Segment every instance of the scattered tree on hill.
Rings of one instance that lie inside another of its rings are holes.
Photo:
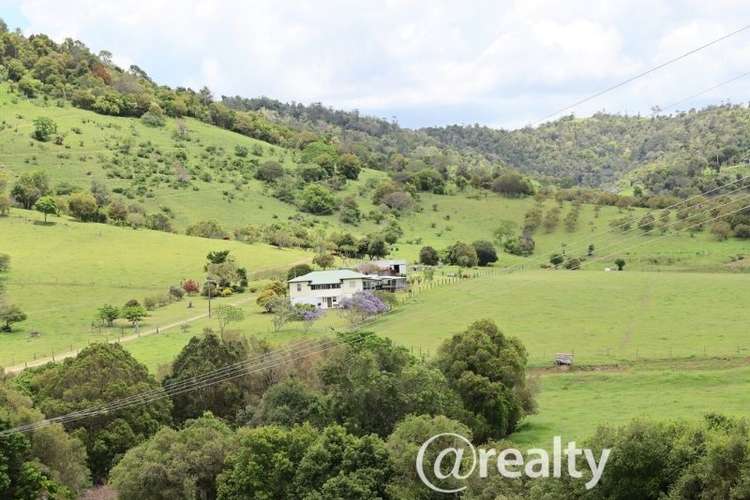
[[[515,172],[508,172],[495,179],[492,184],[492,190],[505,196],[512,197],[520,197],[530,195],[532,195],[534,191],[530,182],[521,175]]]
[[[0,331],[7,332],[11,332],[13,324],[19,323],[24,321],[27,319],[27,315],[17,305],[7,304],[0,302],[0,321],[3,325],[0,327]]]
[[[217,221],[213,220],[206,221],[202,221],[189,226],[186,230],[186,235],[214,239],[223,239],[227,238],[227,234],[221,227]]]
[[[656,220],[652,214],[648,213],[642,217],[639,222],[638,226],[644,233],[648,233],[654,229],[656,222]]]
[[[99,308],[97,314],[98,319],[102,321],[107,327],[112,327],[114,323],[120,316],[120,309],[115,306],[108,304],[106,304]]]
[[[732,227],[728,222],[719,220],[715,222],[711,227],[710,231],[718,241],[723,241],[727,239],[731,236],[732,232]]]
[[[617,267],[618,272],[619,271],[622,271],[626,264],[625,260],[621,258],[617,258],[614,262]]]
[[[58,209],[56,202],[54,198],[50,196],[42,196],[34,205],[34,209],[44,215],[44,221],[46,224],[48,215],[57,215]]]
[[[430,266],[434,266],[439,264],[439,255],[437,251],[433,247],[429,246],[425,246],[420,250],[419,257],[419,263]]]
[[[220,336],[223,340],[226,327],[231,323],[242,321],[245,316],[243,310],[239,307],[227,304],[221,304],[215,308],[214,315],[219,325],[220,332]]]
[[[517,237],[512,238],[506,241],[504,245],[504,250],[508,253],[520,256],[529,256],[533,254],[535,247],[535,242],[530,233],[525,232]]]
[[[486,266],[497,261],[498,259],[497,253],[495,248],[491,242],[484,240],[476,241],[472,244],[476,252],[477,256],[478,266]]]
[[[285,171],[281,164],[273,160],[267,160],[260,164],[256,170],[255,174],[255,178],[264,182],[273,183],[280,179],[285,175]]]
[[[444,253],[445,256],[443,260],[448,264],[463,267],[475,267],[478,263],[478,258],[476,249],[471,245],[459,241],[447,248]]]
[[[147,315],[147,311],[143,306],[137,305],[127,305],[123,307],[120,313],[123,318],[130,322],[133,327],[137,327],[144,317],[145,318]]]
[[[51,192],[47,175],[40,171],[29,174],[24,174],[20,176],[14,185],[11,191],[11,195],[16,202],[20,204],[22,208],[30,210],[39,199]]]
[[[564,257],[562,254],[556,253],[550,257],[550,262],[553,266],[557,267],[558,266],[564,262]]]
[[[33,122],[34,129],[32,135],[35,139],[41,142],[48,142],[52,136],[57,133],[57,126],[54,121],[47,117],[37,117]]]
[[[94,196],[88,193],[73,193],[68,200],[68,207],[71,215],[83,222],[88,222],[97,221],[99,218],[98,206],[94,197]]]
[[[318,215],[325,215],[333,213],[337,205],[337,201],[330,191],[322,186],[315,184],[310,184],[301,192],[301,209],[307,212]]]
[[[344,199],[341,204],[339,217],[340,217],[341,222],[355,225],[359,223],[361,218],[361,212],[358,207],[357,203],[354,197],[349,196]]]
[[[316,255],[313,259],[313,264],[314,264],[324,269],[330,268],[334,263],[335,259],[333,255],[324,253]]]

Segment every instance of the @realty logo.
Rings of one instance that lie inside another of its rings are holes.
[[[576,479],[588,479],[585,484],[587,490],[594,488],[600,480],[611,452],[610,448],[603,448],[598,459],[592,450],[578,448],[573,440],[563,447],[561,436],[554,437],[552,443],[552,453],[540,448],[529,449],[525,453],[515,448],[507,448],[500,450],[493,448],[477,448],[465,437],[455,433],[442,433],[430,437],[419,449],[416,459],[416,469],[421,482],[434,491],[447,494],[460,492],[466,489],[465,481],[476,473],[481,480],[489,476],[491,465],[503,478],[516,479],[523,477],[534,478],[552,477],[561,478],[564,463],[569,477]],[[578,457],[584,457],[589,471],[578,469],[579,462]]]

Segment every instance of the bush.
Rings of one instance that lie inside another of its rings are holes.
[[[479,266],[486,266],[489,264],[496,262],[498,258],[496,250],[494,246],[491,242],[484,240],[479,240],[481,241],[476,241],[472,244],[476,252]]]
[[[227,234],[215,220],[208,220],[199,222],[188,227],[186,231],[186,235],[214,239],[227,239]]]
[[[455,265],[462,267],[475,267],[478,263],[478,257],[475,248],[471,245],[461,242],[457,242],[448,248],[445,253],[445,260],[448,264]]]
[[[439,264],[439,256],[437,251],[433,247],[429,246],[425,246],[420,250],[419,257],[419,262],[422,264],[432,266]]]
[[[301,195],[301,210],[318,215],[325,215],[333,213],[337,204],[336,200],[332,193],[328,189],[316,184],[312,184],[305,187]]]
[[[33,120],[34,129],[32,135],[37,140],[43,142],[48,142],[52,135],[57,134],[57,126],[55,122],[49,118],[45,117],[40,117]]]

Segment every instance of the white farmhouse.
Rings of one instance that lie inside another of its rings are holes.
[[[292,304],[310,304],[323,309],[335,308],[340,306],[342,300],[364,290],[384,290],[393,291],[406,288],[406,276],[390,276],[368,275],[349,269],[339,269],[324,271],[314,271],[292,279],[288,281],[289,289],[289,296]]]

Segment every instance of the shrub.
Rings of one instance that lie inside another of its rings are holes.
[[[312,272],[312,268],[308,264],[299,264],[294,266],[288,270],[287,277],[288,280],[307,274]]]
[[[307,212],[319,215],[325,215],[333,213],[337,203],[335,198],[329,190],[317,184],[312,184],[305,187],[301,195],[301,209]]]
[[[199,222],[192,225],[187,228],[186,233],[187,235],[213,239],[224,239],[228,237],[227,234],[215,220],[208,220]]]
[[[491,242],[484,240],[476,241],[472,244],[476,252],[477,256],[478,266],[484,266],[496,262],[498,258],[496,250],[494,246]]]
[[[43,142],[48,142],[52,135],[57,134],[57,126],[55,122],[49,118],[45,117],[37,117],[33,122],[34,129],[32,135],[37,140]]]
[[[425,246],[420,250],[419,257],[419,261],[421,264],[433,266],[439,264],[439,255],[437,251],[433,247],[429,246]]]

